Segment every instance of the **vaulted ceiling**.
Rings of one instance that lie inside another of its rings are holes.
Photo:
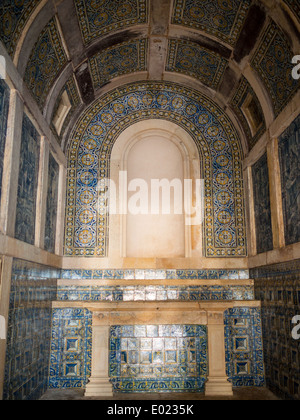
[[[96,98],[119,86],[137,80],[172,81],[197,90],[209,96],[228,113],[247,140],[246,150],[252,148],[271,123],[281,112],[298,90],[299,83],[292,78],[292,57],[300,52],[300,9],[299,0],[265,0],[259,1],[241,0],[2,0],[0,7],[0,38],[27,86],[54,132],[59,143],[66,149],[68,136],[77,118]],[[68,111],[59,132],[52,124],[57,111],[67,99]]]

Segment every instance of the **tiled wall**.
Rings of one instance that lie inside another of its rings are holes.
[[[251,270],[251,275],[255,280],[255,289],[256,299],[262,300],[262,314],[264,357],[266,372],[266,381],[268,388],[284,399],[300,399],[300,340],[293,339],[292,334],[292,330],[294,326],[292,323],[293,316],[300,315],[300,260],[289,262]]]
[[[57,220],[58,189],[59,175],[59,166],[50,152],[49,160],[48,179],[47,201],[46,212],[45,237],[45,249],[49,252],[55,253],[56,224]]]
[[[273,249],[273,239],[272,228],[271,211],[269,187],[269,179],[267,155],[265,153],[252,168],[253,180],[255,212],[256,231],[257,241],[257,252],[258,254],[269,251]]]
[[[26,114],[24,114],[22,130],[22,134],[20,160],[19,172],[18,193],[15,232],[15,238],[32,245],[34,244],[35,235],[36,203],[38,183],[40,144],[40,139],[39,134]]]
[[[56,287],[59,276],[58,270],[44,266],[19,260],[14,260],[13,265],[8,327],[4,393],[4,400],[38,399],[47,389],[50,349],[52,310],[52,302],[56,297]]]
[[[6,137],[7,127],[7,121],[9,105],[10,92],[9,89],[3,80],[0,79],[0,196],[1,198],[2,184],[3,165],[4,157],[4,153]]]
[[[281,171],[283,208],[285,231],[285,239],[287,245],[293,244],[300,241],[300,198],[299,191],[300,169],[299,160],[300,162],[300,114],[286,131],[281,135],[279,142],[279,151]]]

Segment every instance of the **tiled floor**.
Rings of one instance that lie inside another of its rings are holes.
[[[143,401],[147,400],[156,401],[172,400],[177,401],[218,400],[246,400],[250,401],[261,400],[280,400],[268,390],[264,388],[242,388],[234,391],[234,397],[218,397],[214,398],[210,397],[206,397],[202,394],[193,394],[185,393],[179,394],[175,393],[167,394],[169,393],[151,394],[120,394],[116,395],[112,398],[84,398],[84,390],[49,390],[40,400],[50,400],[54,401],[59,400],[101,400],[110,401],[138,400]]]

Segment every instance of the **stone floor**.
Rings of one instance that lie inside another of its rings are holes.
[[[118,394],[111,398],[84,398],[84,390],[50,390],[40,399],[45,401],[50,400],[54,401],[59,400],[84,400],[82,401],[93,400],[118,401],[126,401],[124,400],[132,401],[136,400],[145,401],[194,401],[217,400],[246,400],[251,401],[276,400],[280,400],[274,394],[265,388],[242,388],[234,391],[234,397],[206,397],[202,394],[177,393],[143,394]]]

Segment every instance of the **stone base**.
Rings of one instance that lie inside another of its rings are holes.
[[[113,397],[113,387],[108,378],[91,378],[89,383],[87,385],[85,393],[85,397]]]
[[[225,378],[208,378],[208,380],[205,386],[205,396],[233,396],[233,388],[231,383],[229,382],[227,377],[223,377]]]

